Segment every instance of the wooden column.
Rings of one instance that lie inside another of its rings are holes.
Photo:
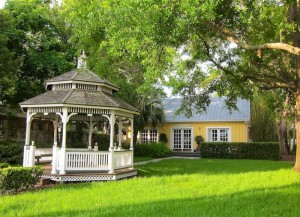
[[[63,113],[61,117],[62,119],[63,128],[62,131],[62,143],[60,151],[60,156],[59,163],[60,169],[59,174],[64,175],[62,174],[66,174],[65,168],[66,162],[66,135],[67,127],[68,117],[68,113],[67,108],[63,108]]]
[[[119,150],[122,149],[122,128],[123,124],[121,118],[119,118],[118,127],[118,141],[119,139],[118,144],[118,148]]]
[[[133,169],[134,153],[133,143],[134,135],[134,119],[132,118],[130,118],[131,128],[131,133],[130,148],[131,152],[132,150],[131,155],[131,160],[132,158],[131,162],[131,166],[130,169]]]
[[[110,168],[109,173],[114,173],[114,132],[115,116],[115,111],[113,111],[112,110],[111,115],[109,119],[110,125],[110,143],[109,152],[110,150],[109,166]]]
[[[31,159],[31,158],[35,158],[35,155],[30,154],[30,137],[31,127],[32,117],[37,113],[32,113],[27,110],[26,127],[25,143],[24,147],[23,158],[23,165],[24,167],[28,167],[32,166],[32,164],[31,162],[35,159]]]
[[[133,118],[130,118],[131,128],[131,135],[130,146],[130,150],[133,150],[133,143],[134,131],[134,127]]]
[[[93,125],[92,118],[93,118],[92,114],[88,114],[89,118],[89,129],[88,144],[88,150],[91,150],[92,148],[92,137]]]
[[[56,118],[53,122],[54,132],[53,139],[54,137],[53,141],[55,142],[53,142],[52,159],[52,167],[51,174],[57,174],[57,147],[58,149],[57,144],[57,139],[58,123],[58,118]]]

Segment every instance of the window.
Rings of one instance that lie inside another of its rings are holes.
[[[152,130],[147,129],[145,130],[143,130],[141,134],[141,143],[147,143],[154,142],[158,142],[158,130],[156,129],[150,129]]]
[[[173,149],[191,149],[192,147],[192,129],[188,128],[186,129],[172,129],[173,147]]]
[[[230,128],[208,128],[207,133],[208,131],[208,137],[207,141],[210,142],[227,142],[231,141],[230,136]]]

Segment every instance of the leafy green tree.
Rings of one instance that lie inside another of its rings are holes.
[[[251,140],[255,142],[271,142],[278,141],[278,136],[276,126],[276,115],[274,107],[274,99],[272,94],[268,93],[267,93],[263,95],[259,95],[256,93],[251,102],[251,125],[249,135]]]
[[[8,50],[11,55],[11,59],[18,63],[11,66],[18,72],[13,75],[14,82],[9,88],[4,86],[6,94],[1,100],[8,104],[16,105],[23,100],[34,96],[44,91],[43,85],[45,80],[49,78],[62,73],[74,67],[74,48],[70,41],[70,33],[62,17],[58,15],[56,8],[50,8],[50,1],[34,0],[25,1],[23,0],[7,0],[5,8],[1,10],[1,14],[4,14],[11,19],[11,25],[15,30],[2,33],[8,35],[9,33],[12,37],[7,37],[5,45],[1,48]],[[5,59],[1,59],[1,63],[5,65]]]
[[[138,58],[140,64],[145,70],[143,76],[146,82],[142,83],[139,89],[145,91],[150,84],[163,82],[167,77],[175,93],[186,96],[182,108],[186,110],[186,114],[190,116],[189,107],[195,107],[202,112],[210,101],[210,94],[215,92],[228,98],[227,105],[233,107],[238,96],[248,97],[252,95],[254,87],[266,90],[279,89],[286,91],[292,104],[296,104],[296,115],[298,128],[300,128],[300,52],[299,20],[300,0],[279,1],[263,0],[243,1],[226,0],[214,1],[197,0],[169,1],[150,0],[144,1],[131,0],[125,1],[114,0],[110,1],[90,1],[89,23],[93,28],[105,23],[105,43],[100,45],[106,47],[108,53],[121,56],[126,55],[130,58]],[[297,160],[294,168],[300,172],[300,149],[297,149]],[[300,131],[297,131],[297,141],[300,146]],[[97,26],[93,21],[95,16],[95,20],[100,21]],[[101,11],[101,15],[97,14],[96,9]]]

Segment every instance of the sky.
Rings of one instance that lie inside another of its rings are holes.
[[[0,9],[3,8],[6,0],[0,0]]]

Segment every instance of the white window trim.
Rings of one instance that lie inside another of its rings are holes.
[[[206,127],[206,142],[211,142],[213,141],[208,141],[209,137],[209,130],[212,129],[228,129],[228,142],[232,142],[232,138],[231,127],[227,126],[216,126],[214,127]],[[218,142],[223,142],[221,141],[215,141]]]
[[[173,143],[174,145],[174,141],[173,130],[191,130],[191,152],[194,152],[194,131],[193,127],[183,127],[177,126],[179,127],[172,127],[170,130],[170,138],[171,136],[170,143],[170,149],[173,150],[174,150]]]
[[[157,135],[156,142],[159,142],[159,134],[160,136],[159,129],[157,128],[146,128],[142,131],[138,132],[140,133],[140,143],[144,143],[142,140],[142,134],[144,130],[147,130],[148,131],[147,134],[147,140],[148,142],[146,143],[150,143],[150,131],[152,130],[156,130],[157,131]]]

